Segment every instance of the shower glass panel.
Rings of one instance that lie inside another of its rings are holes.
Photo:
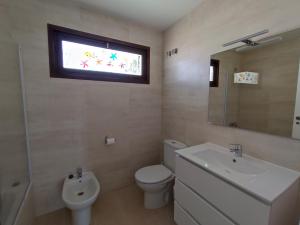
[[[29,183],[28,158],[27,151],[23,100],[22,89],[22,85],[19,66],[19,56],[18,45],[13,41],[8,32],[1,32],[0,37],[0,225],[10,225],[14,224],[18,211],[23,200]]]

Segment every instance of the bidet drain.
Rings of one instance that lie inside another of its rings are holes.
[[[85,192],[81,192],[77,193],[78,196],[82,196],[84,193]]]

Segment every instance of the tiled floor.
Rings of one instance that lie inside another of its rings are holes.
[[[132,185],[125,188],[100,195],[93,207],[92,218],[92,225],[176,225],[173,221],[173,210],[171,204],[160,209],[152,210],[146,210],[143,206],[143,193],[136,185]],[[71,225],[71,216],[70,211],[66,209],[64,209],[38,217],[36,221],[35,225]]]

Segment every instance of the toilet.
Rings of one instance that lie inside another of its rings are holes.
[[[164,140],[164,160],[163,164],[144,167],[136,171],[135,175],[135,179],[137,184],[144,192],[144,207],[148,209],[154,209],[162,207],[167,204],[171,196],[170,195],[172,188],[174,179],[176,150],[188,147],[184,144],[175,140]]]

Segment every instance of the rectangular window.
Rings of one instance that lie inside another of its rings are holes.
[[[211,59],[210,66],[210,87],[218,87],[219,75],[219,60]]]
[[[50,76],[52,77],[76,79],[97,80],[106,81],[149,84],[150,49],[149,47],[139,45],[99,36],[52,25],[48,24],[49,55],[50,67]]]

